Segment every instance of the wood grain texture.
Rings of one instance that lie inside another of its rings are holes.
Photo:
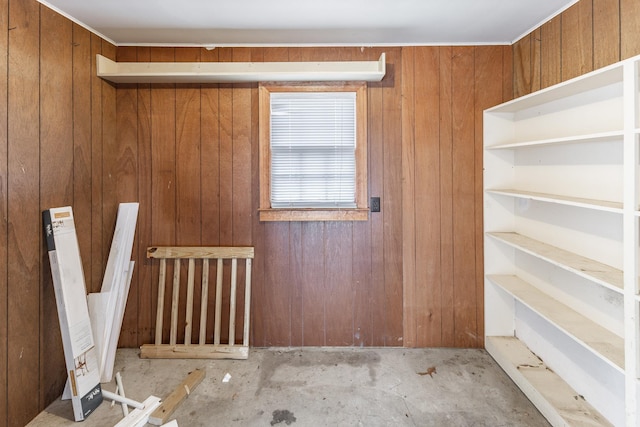
[[[439,303],[437,293],[433,288],[430,293],[435,293],[433,306],[438,307],[441,312],[441,336],[440,343],[444,346],[455,346],[454,334],[455,330],[454,315],[454,293],[455,289],[453,245],[454,241],[453,226],[453,171],[452,166],[453,160],[453,126],[454,120],[452,107],[453,103],[453,85],[452,74],[453,52],[451,47],[442,47],[440,54],[440,72],[439,121],[440,137],[439,141],[440,175],[440,263],[441,274],[440,297]]]
[[[72,25],[69,20],[43,6],[40,9],[40,97],[39,101],[40,109],[40,210],[56,207],[72,205],[73,199],[73,157],[74,152],[73,135],[72,42]],[[40,383],[49,382],[50,387],[40,389],[40,402],[51,401],[57,397],[66,380],[66,373],[60,330],[55,328],[51,333],[40,334],[40,365],[51,368],[40,370]],[[43,261],[41,280],[40,329],[44,330],[58,322],[58,316],[52,277],[47,262]],[[43,248],[42,252],[44,260],[48,258],[47,252]]]
[[[461,47],[453,47],[452,81],[457,82],[452,91],[453,142],[452,153],[453,188],[453,234],[455,238],[453,245],[453,276],[455,285],[454,298],[455,345],[463,347],[475,347],[481,339],[477,334],[477,297],[475,287],[475,231],[474,220],[475,216],[474,193],[474,114],[474,81],[463,77],[473,67],[473,48]]]
[[[597,69],[616,62],[621,59],[620,50],[620,2],[608,0],[593,0],[593,68]]]
[[[577,3],[562,13],[562,26],[561,30],[562,40],[561,48],[562,54],[562,77],[563,81],[577,76],[593,70],[593,4],[591,0],[582,0]]]
[[[0,372],[0,409],[0,423],[6,423],[8,411],[7,351],[8,347],[8,314],[9,306],[8,293],[9,287],[8,280],[8,250],[7,246],[8,230],[8,146],[7,123],[8,114],[7,107],[7,91],[0,91],[0,243],[0,350]],[[8,44],[8,0],[0,0],[0,86],[6,89],[8,78],[8,66],[7,62]]]
[[[152,165],[151,123],[151,85],[137,85],[137,149],[138,159],[137,172],[138,200],[139,204],[136,242],[147,242],[152,240],[152,220],[153,216],[151,171]],[[147,248],[143,245],[137,243],[137,261],[133,271],[138,283],[137,332],[138,341],[137,346],[150,342],[154,337],[154,322],[157,306],[157,294],[158,288],[153,281],[153,269],[145,257]],[[137,50],[137,59],[143,61],[150,61],[150,48],[140,46]]]
[[[483,224],[483,111],[502,102],[503,95],[501,79],[496,77],[501,76],[502,70],[501,58],[503,57],[504,47],[475,47],[475,65],[474,104],[475,118],[474,145],[475,167],[474,175],[475,215],[475,281],[477,336],[479,341],[475,343],[478,347],[484,347],[484,254],[483,245],[484,239]]]
[[[371,213],[369,221],[370,235],[371,280],[369,284],[370,294],[370,317],[368,327],[371,331],[370,346],[385,346],[384,332],[386,321],[385,298],[384,292],[385,286],[384,273],[385,269],[384,258],[384,211],[378,213]],[[369,84],[368,103],[368,128],[369,142],[368,146],[369,154],[369,195],[384,198],[384,146],[385,142],[383,132],[384,123],[383,118],[383,87],[388,82],[382,82]],[[384,209],[384,204],[380,207]]]
[[[514,81],[514,97],[522,96],[531,92],[532,75],[531,58],[531,35],[527,35],[518,41],[513,45]]]
[[[542,89],[560,82],[562,77],[561,72],[561,58],[562,58],[560,41],[561,39],[561,27],[562,19],[560,14],[540,27],[541,47],[541,56],[540,81]]]
[[[623,59],[640,54],[640,39],[636,36],[640,30],[640,5],[634,0],[582,0],[540,27],[541,49],[541,87],[544,88],[601,67],[609,65]],[[518,96],[528,92],[521,90],[528,85],[527,77],[521,71],[531,59],[522,54],[522,46],[527,38],[534,36],[536,30],[513,45],[512,51],[514,58],[514,77],[515,81],[514,95]]]
[[[620,38],[621,42],[620,47],[620,59],[625,59],[640,54],[640,39],[638,35],[640,32],[640,5],[637,1],[631,0],[620,0],[619,6],[620,10]],[[608,5],[609,8],[614,7],[613,5]]]
[[[103,128],[102,115],[103,106],[102,97],[104,81],[97,77],[96,61],[91,62],[91,110],[92,114],[91,119],[91,206],[92,218],[91,279],[87,281],[88,292],[99,292],[102,284],[102,277],[106,263],[103,240],[104,236],[102,225],[103,217],[102,191],[103,185],[103,157],[102,132]],[[95,58],[96,54],[102,54],[102,40],[95,35],[91,35],[91,58]]]
[[[12,1],[9,5],[9,23],[8,76],[8,234],[7,238],[8,266],[7,276],[8,286],[7,298],[10,302],[7,318],[8,329],[7,344],[7,384],[11,397],[8,405],[7,422],[8,426],[23,426],[40,411],[40,350],[40,276],[42,231],[39,200],[39,168],[39,4],[31,1],[23,2]]]
[[[390,62],[394,64],[383,80],[383,122],[394,125],[383,126],[383,139],[385,141],[383,149],[384,159],[383,165],[384,169],[383,193],[381,202],[384,219],[384,255],[385,269],[384,273],[385,287],[385,306],[386,318],[384,332],[385,346],[403,346],[403,338],[402,287],[390,284],[402,284],[402,165],[401,142],[401,91],[399,90],[401,81],[401,50],[397,48],[388,48],[387,57]]]
[[[91,101],[92,97],[91,88],[91,33],[77,24],[72,24],[72,56],[73,138],[73,207],[75,227],[78,239],[87,289],[91,287],[92,267],[92,210],[91,199],[92,193],[91,182],[91,141]]]
[[[441,150],[447,149],[447,145],[441,145],[440,106],[440,87],[441,83],[440,64],[442,49],[435,47],[416,48],[415,66],[420,72],[416,74],[415,85],[415,153],[414,157],[416,188],[414,196],[416,223],[413,231],[416,248],[416,255],[420,262],[416,262],[415,318],[416,328],[416,347],[438,346],[442,339],[442,309],[441,304],[443,283],[441,279],[441,179],[451,175],[441,170]]]
[[[104,156],[106,175],[105,179],[109,180],[108,189],[103,192],[105,205],[111,208],[125,202],[138,202],[138,152],[137,85],[121,85],[116,92],[116,138],[112,141],[115,145],[110,147],[105,144],[106,151]],[[138,303],[139,293],[138,266],[134,266],[133,278],[131,283],[120,334],[119,345],[125,347],[135,347],[138,342]],[[134,46],[117,50],[117,60],[128,62],[137,60],[137,50]],[[136,263],[138,259],[137,238],[133,241],[132,258]]]
[[[403,316],[404,345],[408,347],[418,347],[417,337],[418,325],[417,316],[419,304],[417,300],[416,253],[417,240],[415,231],[416,227],[415,200],[416,191],[415,148],[415,114],[406,114],[402,118],[402,151],[403,173],[403,186],[402,190],[403,216]],[[403,97],[402,112],[414,111],[416,100],[414,88],[415,83],[416,47],[405,47],[402,52],[402,93]],[[423,74],[429,75],[428,69]]]

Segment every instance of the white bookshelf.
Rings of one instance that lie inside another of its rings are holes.
[[[638,413],[639,380],[638,263],[640,255],[638,236],[640,216],[638,208],[640,185],[638,178],[640,127],[639,56],[489,109],[484,112],[485,340],[487,350],[553,425],[608,425],[634,427],[640,424]]]

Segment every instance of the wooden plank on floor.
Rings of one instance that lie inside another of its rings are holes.
[[[162,425],[166,423],[175,410],[193,391],[202,381],[204,379],[206,372],[202,369],[197,369],[188,374],[188,375],[169,395],[162,400],[160,405],[150,416],[148,422],[153,425]]]
[[[550,369],[520,341],[514,337],[487,337],[487,350],[503,369],[547,419],[553,425],[600,426],[610,426],[611,424],[555,373]]]

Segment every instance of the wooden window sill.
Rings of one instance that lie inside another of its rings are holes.
[[[353,209],[263,209],[259,210],[259,217],[260,221],[365,221],[369,218],[369,208],[355,208]]]

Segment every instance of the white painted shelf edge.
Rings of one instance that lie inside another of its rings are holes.
[[[623,81],[623,63],[616,63],[574,78],[556,85],[548,87],[530,94],[521,97],[486,110],[487,112],[496,113],[512,113],[526,109],[532,108],[560,98],[566,98],[592,89],[595,87],[603,87],[614,84],[619,83]]]
[[[331,81],[381,81],[386,72],[385,54],[383,52],[378,61],[290,62],[134,62],[116,62],[97,54],[97,76],[114,83],[224,83],[294,81],[326,82]]]
[[[623,206],[621,202],[617,202],[601,200],[581,198],[544,193],[534,192],[512,189],[486,189],[487,193],[495,194],[519,198],[528,199],[583,208],[591,209],[621,214],[623,211]]]
[[[599,262],[516,233],[512,232],[489,232],[486,234],[494,239],[517,249],[523,252],[546,261],[556,266],[569,271],[619,293],[623,293],[623,272],[617,269]]]
[[[555,373],[551,370],[516,337],[504,337],[486,336],[485,341],[485,346],[488,352],[548,420],[555,426],[573,425],[586,427],[591,426],[612,426],[609,422]]]
[[[619,139],[621,143],[624,134],[623,130],[617,130],[605,132],[556,138],[552,138],[539,140],[534,140],[520,141],[490,146],[485,147],[488,150],[497,150],[526,148],[549,145],[574,144],[579,143],[602,142],[609,140]]]
[[[609,331],[588,318],[582,315],[518,277],[513,275],[487,275],[488,279],[521,303],[555,326],[578,343],[624,375],[624,339]]]

